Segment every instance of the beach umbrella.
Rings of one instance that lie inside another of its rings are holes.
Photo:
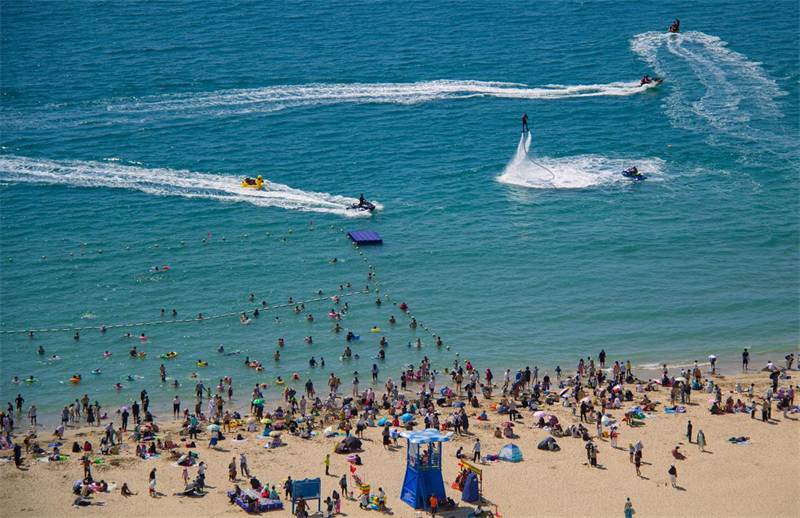
[[[63,443],[59,442],[53,442],[49,444],[48,443],[48,448],[51,449],[57,447],[59,447],[63,445]]]
[[[507,428],[514,427],[514,423],[506,421],[506,422],[501,423],[501,426]]]
[[[537,419],[542,418],[546,418],[550,415],[547,412],[543,411],[538,411],[534,413],[534,417]]]
[[[131,409],[131,407],[127,405],[126,405],[122,407],[121,406],[120,411],[130,411]]]
[[[591,400],[591,396],[587,396],[580,400],[581,403],[589,403]]]
[[[268,425],[271,425],[273,420],[265,418],[261,420],[260,423]]]
[[[400,416],[400,420],[404,422],[407,422],[413,419],[414,416],[412,414],[408,413],[407,413]]]
[[[268,434],[272,437],[280,437],[282,434],[282,432],[278,431],[273,431]]]
[[[707,402],[714,404],[712,403],[718,403],[718,400],[715,398],[711,399]]]
[[[453,406],[453,407],[458,408],[462,408],[466,405],[465,404],[464,402],[456,402]]]
[[[601,419],[601,423],[603,426],[607,426],[612,422],[610,417],[608,415],[604,415]]]
[[[612,390],[616,392],[618,392],[620,391],[622,387],[619,385],[615,385]]]
[[[264,403],[264,399],[260,398],[253,400],[253,404],[256,405],[260,405]]]
[[[571,389],[567,388],[564,388],[559,394],[560,397],[562,397],[566,395],[569,391]]]
[[[207,427],[207,431],[218,431],[220,430],[220,426],[216,424],[212,424]]]
[[[685,377],[681,376],[675,378],[675,381],[679,381],[684,382],[688,380]]]

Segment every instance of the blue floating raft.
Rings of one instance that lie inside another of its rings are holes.
[[[358,245],[367,244],[382,244],[382,239],[376,232],[371,230],[365,231],[356,231],[348,232],[348,237],[352,240]]]

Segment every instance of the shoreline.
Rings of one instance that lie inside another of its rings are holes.
[[[747,373],[741,372],[741,364],[733,361],[717,361],[716,377],[731,377],[744,374],[756,374],[763,372],[763,368],[756,369],[751,366],[766,364],[770,359],[775,360],[774,356],[767,353],[757,353],[751,356],[750,363],[751,367]],[[105,412],[109,412],[109,418],[113,419],[118,408],[130,404],[132,400],[138,399],[138,391],[148,388],[141,386],[128,398],[114,398],[110,404],[108,400],[100,403]],[[185,393],[188,387],[192,387],[196,381],[207,381],[198,379],[188,381],[177,388],[177,393],[181,398],[182,408],[186,407],[187,402],[192,409],[196,401],[193,387],[188,397]],[[59,422],[59,409],[43,414],[37,403],[39,428],[46,426],[56,427]],[[659,379],[661,374],[661,367],[649,368],[642,368],[638,366],[633,366],[634,375],[644,381],[651,379]],[[242,391],[244,387],[234,385],[236,394],[233,399],[234,403],[231,407],[226,405],[226,409],[236,410],[243,414],[249,411],[249,399],[245,398],[248,404],[237,404],[236,401],[242,401]],[[267,387],[264,391],[264,398],[267,404],[284,404],[282,393],[276,394],[269,391],[280,387],[268,382]],[[373,384],[368,380],[362,378],[361,389],[371,386],[379,391],[387,377],[397,382],[399,378],[400,372],[394,373],[381,372],[381,382]],[[152,413],[156,416],[162,414],[171,412],[171,395],[168,402],[158,401],[151,402]],[[690,369],[694,361],[667,363],[667,367],[672,373],[683,368]],[[298,397],[303,391],[303,384],[302,379],[292,383],[289,376],[285,376],[288,385],[298,391]],[[697,363],[703,371],[703,377],[713,379],[711,373],[706,368],[711,364],[707,361]],[[350,394],[350,379],[341,379],[344,390],[340,390],[340,394]],[[449,375],[439,371],[437,385],[446,384],[449,380]],[[562,372],[562,379],[577,374],[573,368]],[[547,370],[540,368],[540,378],[546,372],[550,373],[555,382],[554,368]],[[800,379],[800,365],[796,361],[791,372],[795,372]],[[502,379],[503,370],[493,370],[496,380]],[[783,360],[773,362],[780,368],[786,367]],[[215,376],[208,376],[208,383],[217,383],[210,381],[221,379]],[[612,369],[607,362],[604,372],[610,373]],[[26,413],[30,403],[27,399],[23,409]],[[219,394],[213,384],[211,394]],[[13,395],[9,393],[8,401],[13,402]],[[795,354],[795,358],[800,358],[800,349]],[[409,387],[416,387],[415,382],[410,382]],[[252,390],[252,386],[248,386],[245,390]],[[203,401],[207,401],[208,397],[204,396]],[[512,368],[512,375],[517,371]],[[90,397],[92,401],[98,398]],[[367,373],[362,373],[363,378]],[[613,361],[609,364],[613,367]],[[330,370],[336,375],[336,371]],[[653,363],[646,365],[657,365]]]

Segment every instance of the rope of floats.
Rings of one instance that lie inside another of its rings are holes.
[[[92,326],[60,328],[0,331],[0,334],[6,334],[11,335],[16,334],[64,332],[95,330],[103,330],[161,325],[197,322],[227,318],[238,316],[252,314],[257,310],[260,312],[273,310],[324,301],[332,301],[335,296],[341,298],[367,294],[370,292],[364,291],[356,291],[328,297],[321,297],[300,301],[293,302],[292,304],[287,303],[259,308],[213,315],[207,317],[187,319],[164,320],[158,321]]]
[[[377,279],[377,273],[375,267],[363,253],[360,249],[360,247],[357,243],[352,242],[354,248],[358,253],[360,257],[362,257],[363,261],[368,263],[368,268],[372,274],[372,280],[375,286],[375,293],[380,293],[380,283]],[[428,326],[421,322],[416,320],[409,309],[401,310],[409,317],[416,322],[418,327],[422,328],[425,332],[431,332],[431,336],[435,338],[439,335],[431,331]],[[383,297],[396,306],[398,306],[397,301],[391,297],[390,293],[386,293]],[[449,346],[446,346],[447,350],[451,350]],[[457,352],[455,356],[459,356]]]
[[[81,252],[69,252],[68,257],[74,259],[76,255],[80,258],[84,258],[88,259],[93,257],[102,256],[109,253],[109,250],[100,248],[95,252],[91,252],[85,249],[90,243],[83,243]],[[140,252],[164,249],[159,242],[151,246],[136,247],[132,251],[131,246],[126,246],[124,251],[126,255],[132,252]],[[218,239],[213,239],[209,237],[203,237],[201,242],[204,245],[228,243],[229,241],[225,235]],[[289,243],[288,238],[305,235],[301,233],[293,234],[293,229],[288,229],[286,235],[280,236],[274,236],[279,239],[271,242]],[[186,245],[186,240],[181,240],[179,245],[167,245],[165,250],[180,249],[185,249]],[[241,241],[230,240],[230,242],[252,242],[256,234],[244,234]],[[39,261],[44,261],[51,257],[46,255],[41,255]],[[14,257],[10,257],[5,261],[10,264],[15,262]],[[272,233],[268,231],[264,234],[267,238],[272,237]],[[315,230],[315,226],[309,226],[308,230],[311,232]],[[331,230],[336,229],[335,225],[330,225]],[[116,253],[116,248],[110,253]],[[343,233],[345,229],[338,229]],[[64,258],[61,256],[55,256],[58,258]]]

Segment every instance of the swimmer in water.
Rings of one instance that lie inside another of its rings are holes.
[[[338,322],[337,322],[334,328],[333,329],[334,332],[340,332],[342,328],[341,327]]]
[[[281,321],[280,317],[276,316],[275,319],[275,323],[280,325]]]
[[[318,364],[317,363],[313,355],[309,361],[309,365],[310,367],[314,367]]]
[[[312,315],[310,313],[306,318],[308,322],[313,322],[314,319]]]
[[[126,381],[134,381],[134,380],[133,376],[129,375],[128,374],[125,378]]]
[[[217,350],[218,353],[224,353],[224,349],[223,345],[220,345]]]
[[[278,350],[276,350],[274,355],[274,359],[275,361],[279,361],[280,359],[280,351]]]
[[[330,262],[332,264],[334,264],[338,262],[338,260],[335,256]]]
[[[45,352],[44,348],[40,345],[38,348],[38,354],[42,355],[46,353]]]
[[[278,345],[279,347],[283,347],[284,345],[284,340],[283,338],[279,338],[278,341]]]
[[[281,377],[282,376],[278,376],[276,382],[280,384],[281,383],[283,383],[283,381]]]
[[[249,299],[251,302],[254,301],[254,294],[251,293],[249,297]]]
[[[174,309],[172,311],[172,316],[175,317],[177,316],[177,311],[178,310]]]
[[[132,357],[139,355],[135,346],[130,350],[129,355]]]
[[[77,341],[80,337],[79,338],[79,334],[80,333],[76,332],[73,338],[73,339]]]
[[[25,381],[30,382],[34,382],[35,380],[33,376],[32,375]]]
[[[174,387],[178,387],[179,385],[179,384],[178,380],[174,380],[172,383],[172,384]]]
[[[34,337],[34,332],[32,331],[30,331],[28,335],[29,339],[35,338]]]
[[[143,332],[139,337],[140,340],[142,341],[146,341],[147,339],[146,335]]]
[[[309,336],[303,339],[307,343],[311,344],[313,343],[313,339],[312,336]]]
[[[437,346],[442,346],[443,344],[441,337],[437,337]]]
[[[354,357],[354,359],[358,360],[361,357],[357,354],[355,354]]]
[[[396,322],[396,320],[393,314],[391,317],[390,315],[389,323],[391,324],[395,324]]]

